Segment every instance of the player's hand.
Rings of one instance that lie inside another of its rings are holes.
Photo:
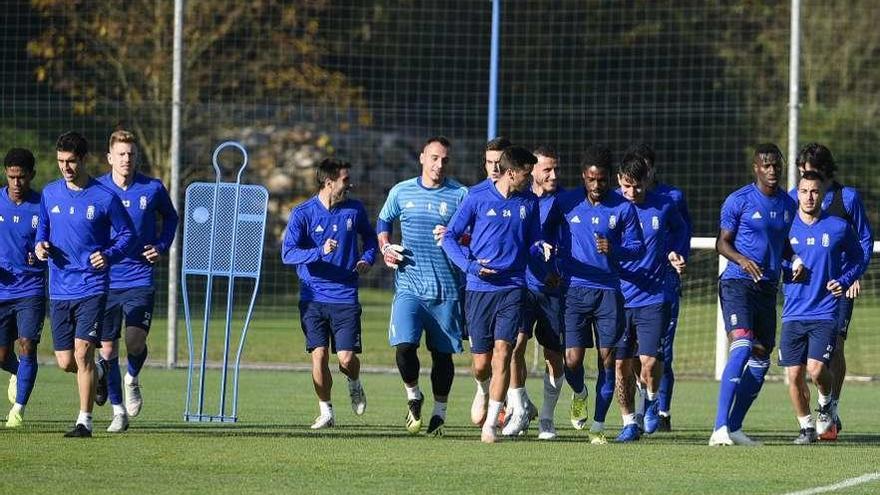
[[[594,233],[595,240],[597,249],[598,252],[604,254],[610,254],[611,250],[611,244],[609,240],[598,233]]]
[[[846,291],[846,297],[850,299],[855,299],[859,297],[860,293],[860,281],[856,280]]]
[[[686,268],[686,262],[684,258],[679,254],[672,250],[668,255],[668,260],[673,268],[674,268],[679,275],[683,274]]]
[[[538,241],[532,245],[530,249],[530,255],[533,256],[542,258],[544,262],[548,262],[553,252],[553,246],[543,241]]]
[[[386,266],[392,269],[398,269],[399,265],[404,259],[403,253],[404,249],[402,246],[395,244],[389,244],[384,245],[381,250],[383,257],[383,261],[385,262]]]
[[[792,278],[791,276],[793,282],[801,282],[806,280],[808,275],[808,270],[800,258],[796,258],[792,265]]]
[[[836,280],[830,280],[826,285],[826,289],[832,293],[836,297],[840,297],[844,294],[844,290],[841,284]]]
[[[35,246],[35,253],[38,259],[42,261],[47,261],[49,257],[50,253],[50,245],[48,241],[40,241]]]
[[[446,226],[437,224],[434,228],[432,232],[434,239],[438,246],[441,244],[443,236],[445,235],[446,230]]]
[[[90,256],[89,260],[93,268],[97,270],[104,270],[107,266],[107,259],[105,255],[100,251],[94,251]]]
[[[324,244],[323,247],[323,254],[326,255],[332,253],[336,249],[338,245],[338,241],[334,239],[327,239]]]
[[[481,267],[479,271],[478,276],[483,277],[488,277],[494,275],[498,273],[497,270],[491,269],[487,267]]]
[[[459,245],[467,247],[470,246],[471,238],[471,234],[466,232],[460,236],[459,241]]]
[[[741,257],[743,258],[737,262],[741,267],[752,279],[756,283],[760,281],[763,277],[763,273],[759,265],[752,260],[745,257]]]
[[[142,255],[149,263],[154,264],[159,260],[161,256],[158,250],[152,245],[145,245]]]
[[[356,265],[355,270],[359,275],[362,275],[366,273],[370,270],[371,266],[369,263],[363,260],[359,260]]]
[[[545,277],[544,284],[549,288],[555,289],[559,287],[561,282],[561,276],[556,273],[550,273]]]

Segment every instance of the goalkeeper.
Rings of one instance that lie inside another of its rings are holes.
[[[433,363],[431,376],[434,405],[426,433],[437,437],[443,434],[448,398],[454,375],[452,354],[462,352],[462,330],[463,326],[460,295],[460,272],[445,255],[437,241],[467,193],[467,187],[446,176],[449,163],[450,142],[444,137],[438,136],[426,140],[420,155],[421,175],[396,184],[390,191],[377,220],[378,239],[386,265],[395,270],[395,293],[392,304],[388,341],[396,350],[396,362],[407,393],[407,409],[406,428],[412,435],[421,431],[424,396],[419,387],[420,362],[417,351],[423,330],[426,334],[426,345],[431,354]],[[392,225],[398,219],[401,226],[402,245],[391,244]]]

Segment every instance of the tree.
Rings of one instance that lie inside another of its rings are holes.
[[[218,114],[215,108],[255,107],[268,102],[272,104],[295,103],[302,98],[347,112],[361,123],[369,123],[370,117],[361,89],[352,85],[343,73],[321,66],[327,50],[322,39],[318,16],[329,7],[325,0],[255,0],[247,2],[226,2],[219,0],[186,1],[183,58],[185,86],[183,121],[186,129],[217,125]],[[43,29],[28,45],[29,53],[41,61],[35,73],[37,80],[49,84],[70,97],[74,111],[80,114],[115,113],[138,135],[145,160],[155,173],[167,178],[170,135],[173,28],[173,2],[148,0],[121,2],[110,0],[31,0],[32,5],[43,19]]]

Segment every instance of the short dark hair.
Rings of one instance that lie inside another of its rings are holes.
[[[824,182],[825,178],[824,175],[817,171],[813,170],[808,170],[803,173],[800,179],[801,180],[815,181]]]
[[[35,168],[35,158],[31,151],[23,148],[12,148],[7,153],[4,159],[4,168],[15,167],[20,167],[28,172],[33,172]]]
[[[646,157],[634,154],[627,154],[621,162],[618,168],[619,175],[634,180],[641,182],[647,177],[650,171],[650,166]]]
[[[534,156],[542,156],[556,160],[560,159],[559,158],[557,150],[553,147],[549,145],[545,144],[537,145],[532,152]]]
[[[819,171],[824,177],[833,178],[837,169],[833,156],[830,150],[825,146],[816,142],[812,142],[805,145],[799,152],[796,158],[796,164],[800,169],[808,163]]]
[[[774,160],[782,165],[785,163],[782,153],[778,146],[772,143],[761,143],[756,146],[753,156],[753,163],[759,163],[761,155],[768,155],[774,159]]]
[[[653,168],[656,161],[656,154],[651,146],[642,142],[632,144],[626,151],[624,155],[636,155],[646,160],[649,167]]]
[[[512,146],[512,142],[508,138],[501,136],[489,140],[486,146],[485,151],[502,151],[511,146]]]
[[[508,146],[502,153],[499,165],[499,169],[502,173],[508,170],[513,170],[520,171],[529,169],[537,162],[537,158],[527,149],[521,146]]]
[[[423,143],[422,150],[423,150],[429,145],[436,142],[440,144],[446,148],[451,148],[451,143],[448,138],[442,135],[437,135],[429,138]]]
[[[582,155],[581,162],[582,171],[585,171],[594,166],[598,168],[606,170],[610,175],[612,166],[611,151],[606,145],[591,145],[585,149]]]
[[[339,178],[340,172],[343,169],[352,169],[351,164],[348,162],[334,158],[328,158],[323,159],[316,167],[316,181],[319,189],[323,187],[325,180],[335,180]]]
[[[88,144],[85,138],[75,131],[70,131],[61,135],[56,142],[56,151],[67,152],[71,152],[75,155],[80,158],[84,157],[88,152]]]

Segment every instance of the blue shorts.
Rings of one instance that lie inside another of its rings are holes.
[[[470,344],[471,352],[477,354],[487,353],[493,350],[495,341],[500,340],[515,344],[518,331],[522,324],[523,302],[525,295],[525,288],[511,288],[488,292],[467,291],[465,300],[466,318],[468,322]]]
[[[808,359],[820,361],[827,365],[830,361],[833,353],[837,335],[836,320],[813,320],[809,321],[783,321],[779,351],[779,366],[794,366],[805,365]]]
[[[751,280],[739,279],[721,279],[719,285],[719,295],[727,333],[735,330],[752,332],[753,340],[769,351],[775,347],[777,284],[762,280],[756,283]]]
[[[301,327],[305,336],[306,350],[310,352],[319,347],[330,347],[333,354],[341,351],[353,351],[359,354],[362,350],[361,337],[361,317],[362,309],[360,303],[329,303],[313,301],[300,301],[299,306]]]
[[[563,329],[562,306],[562,297],[558,294],[549,294],[535,289],[526,289],[525,302],[523,312],[523,325],[519,332],[531,338],[534,333],[539,344],[545,348],[553,351],[560,352],[564,351],[563,340],[564,334]]]
[[[624,303],[622,294],[619,290],[611,289],[600,289],[580,287],[571,287],[567,290],[564,300],[564,325],[565,333],[564,340],[566,348],[594,348],[594,330],[599,348],[617,348],[621,343],[624,327]]]
[[[841,339],[845,341],[848,335],[848,331],[853,312],[855,299],[848,298],[845,296],[839,298],[838,307],[837,334]]]
[[[107,298],[106,294],[97,294],[83,298],[70,300],[50,300],[50,318],[52,330],[54,351],[64,351],[74,349],[75,339],[84,340],[98,345],[101,338],[104,311]]]
[[[41,296],[31,296],[12,300],[0,301],[0,347],[7,347],[18,338],[25,338],[39,344],[45,317],[45,298]]]
[[[125,327],[137,327],[149,332],[153,313],[155,289],[151,287],[137,287],[122,289],[111,289],[108,295],[104,316],[102,336],[101,340],[107,342],[119,340],[124,317]]]
[[[658,303],[641,307],[625,308],[625,328],[622,343],[617,352],[617,359],[623,359],[632,358],[638,356],[658,357],[661,353],[662,336],[667,332],[670,308],[669,303]]]
[[[426,345],[429,350],[449,354],[462,352],[462,326],[461,302],[457,300],[438,301],[424,300],[412,294],[397,292],[393,298],[389,330],[389,340],[391,347],[406,343],[418,346],[421,340],[422,330],[426,335]]]

